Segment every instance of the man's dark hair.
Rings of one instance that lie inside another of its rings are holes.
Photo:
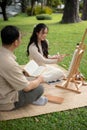
[[[1,37],[2,45],[11,45],[14,41],[18,39],[20,34],[19,35],[19,30],[16,26],[8,25],[4,27],[1,31]]]

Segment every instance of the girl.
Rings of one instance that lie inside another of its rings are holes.
[[[40,22],[37,26],[36,24],[36,28],[35,26],[32,34],[33,35],[31,35],[29,43],[27,47],[27,55],[31,57],[29,58],[32,59],[39,65],[46,65],[47,71],[48,72],[44,72],[44,76],[46,80],[46,81],[50,82],[48,81],[58,80],[62,78],[64,78],[64,74],[63,71],[58,68],[57,68],[54,67],[46,64],[57,64],[57,62],[59,62],[63,60],[64,56],[65,55],[52,55],[54,56],[49,55],[48,48],[48,40],[46,38],[48,32],[48,28],[45,24],[41,23]]]

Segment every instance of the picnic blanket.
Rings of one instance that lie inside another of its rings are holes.
[[[87,106],[87,86],[81,86],[80,89],[81,93],[80,94],[67,90],[61,89],[54,86],[58,83],[54,83],[48,84],[44,83],[43,85],[45,89],[45,93],[43,94],[49,94],[60,97],[64,98],[64,100],[61,104],[50,102],[49,102],[44,106],[28,105],[24,107],[17,110],[6,112],[2,112],[1,110],[0,115],[0,121],[4,120],[8,120],[20,118],[29,117],[36,116],[44,114],[56,112],[60,111],[64,111],[67,110],[81,107],[86,106]]]

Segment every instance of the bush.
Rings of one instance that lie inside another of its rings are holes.
[[[42,10],[41,6],[36,6],[35,9],[35,15],[40,14],[41,14],[45,13],[43,9]]]
[[[44,6],[42,9],[41,6],[35,6],[33,9],[33,15],[44,14],[52,14],[52,12],[53,12],[51,8],[47,6]],[[29,17],[31,14],[31,7],[27,7],[26,12]]]
[[[36,19],[39,20],[51,20],[52,18],[50,15],[46,14],[38,14],[40,15],[36,15]]]
[[[52,12],[53,12],[51,8],[47,6],[46,5],[43,9],[46,14],[52,14]]]

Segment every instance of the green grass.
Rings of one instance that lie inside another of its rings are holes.
[[[52,16],[52,20],[49,20],[39,21],[33,16],[34,17],[29,17],[23,14],[21,14],[15,17],[9,18],[9,21],[3,22],[2,18],[1,20],[0,18],[0,31],[3,26],[11,24],[16,26],[19,27],[22,33],[22,42],[19,48],[15,51],[15,55],[17,56],[17,60],[19,63],[20,64],[24,64],[28,62],[28,58],[26,55],[26,48],[31,34],[34,26],[35,25],[40,22],[42,22],[48,25],[49,29],[49,32],[47,37],[49,41],[50,47],[49,45],[49,50],[50,54],[54,54],[58,52],[61,53],[66,53],[71,55],[67,57],[60,63],[58,63],[66,69],[68,69],[71,59],[77,43],[79,43],[82,39],[82,37],[86,28],[87,28],[87,21],[83,21],[79,23],[71,24],[60,24],[59,21],[61,20],[62,16],[61,14],[53,14]],[[66,111],[53,113],[51,114],[41,115],[36,117],[32,117],[19,119],[7,121],[1,121],[0,124],[0,130],[43,130],[87,130],[87,108],[85,107],[81,108]],[[84,55],[81,61],[80,70],[86,78],[87,80],[87,71],[86,66],[87,68],[87,60],[86,62],[87,56],[87,47],[84,53]],[[87,35],[85,39],[85,44],[87,44]]]

